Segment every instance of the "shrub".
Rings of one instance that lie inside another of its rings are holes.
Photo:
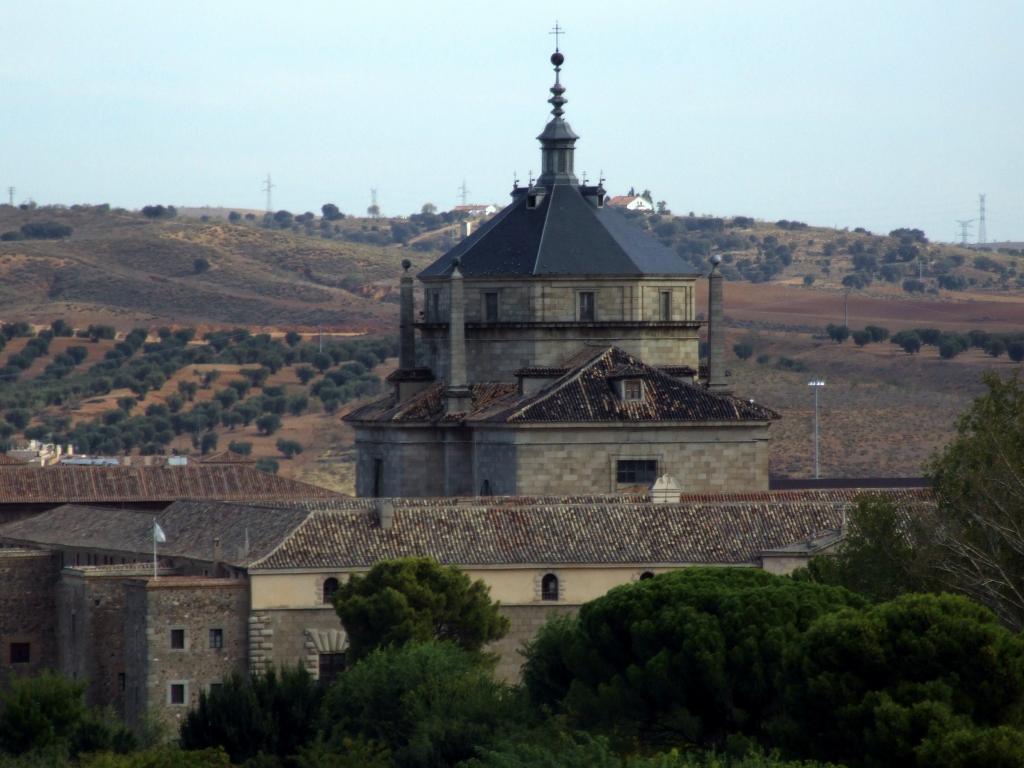
[[[259,417],[256,421],[256,426],[260,433],[267,435],[271,435],[281,427],[281,417],[274,413],[268,413]]]
[[[276,443],[277,450],[287,459],[291,459],[295,456],[303,452],[303,447],[299,442],[292,440],[278,439]]]
[[[826,331],[829,337],[836,343],[843,343],[850,335],[850,331],[848,327],[843,325],[830,324],[826,326]]]
[[[252,449],[252,443],[245,441],[230,441],[228,447],[231,452],[244,456],[248,456],[251,455]]]
[[[746,360],[750,358],[754,352],[753,347],[750,343],[744,342],[733,345],[733,351],[737,358],[742,360]]]
[[[70,237],[73,231],[71,227],[52,221],[29,222],[20,228],[22,235],[27,239],[59,239]]]
[[[194,273],[199,274],[206,272],[210,268],[210,264],[208,260],[202,257],[196,257],[193,262],[193,269]]]
[[[858,347],[862,347],[871,342],[872,338],[869,332],[865,330],[859,330],[852,333],[853,340]]]
[[[902,282],[902,287],[905,292],[912,293],[920,293],[925,291],[926,285],[922,281],[915,279],[907,279]]]
[[[255,467],[258,470],[271,474],[277,474],[279,467],[278,463],[275,459],[269,458],[261,458],[256,462]]]

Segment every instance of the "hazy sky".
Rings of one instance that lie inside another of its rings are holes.
[[[3,54],[0,58],[0,185],[42,203],[106,202],[131,208],[152,203],[262,208],[261,180],[269,170],[275,181],[274,206],[300,213],[332,200],[345,211],[364,211],[375,186],[384,214],[410,213],[429,200],[447,209],[464,177],[474,201],[506,202],[514,171],[523,179],[540,165],[536,137],[547,120],[553,41],[547,34],[556,17],[569,32],[563,40],[567,117],[578,134],[577,171],[604,172],[610,192],[647,187],[675,211],[781,218],[883,231],[899,226],[922,227],[933,239],[953,239],[956,219],[976,218],[979,192],[988,193],[988,239],[1024,239],[1024,4],[1021,0],[748,2],[702,0],[453,2],[165,1],[3,0]]]

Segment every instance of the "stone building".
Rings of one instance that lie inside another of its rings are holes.
[[[638,215],[607,205],[604,185],[581,183],[574,171],[575,133],[564,118],[565,90],[559,81],[563,55],[556,51],[551,120],[540,135],[542,174],[525,186],[514,186],[511,204],[419,274],[424,308],[416,320],[414,281],[407,268],[401,279],[401,357],[389,395],[345,416],[356,429],[358,496],[530,495],[617,492],[636,487],[648,488],[659,475],[672,475],[687,492],[768,489],[768,428],[777,415],[768,409],[730,394],[725,378],[721,277],[714,268],[710,277],[709,373],[701,380],[694,290],[700,270],[652,237],[639,223]]]
[[[236,672],[265,671],[272,666],[300,664],[325,682],[344,668],[347,637],[330,601],[339,584],[383,559],[426,555],[484,581],[512,624],[510,634],[491,648],[500,655],[499,675],[514,680],[522,660],[517,651],[552,613],[572,611],[616,586],[693,564],[757,568],[787,573],[838,541],[847,511],[860,489],[836,491],[792,491],[721,495],[666,495],[667,503],[654,503],[644,496],[572,496],[537,498],[322,499],[261,503],[178,501],[157,515],[168,541],[160,545],[158,573],[153,575],[151,511],[67,505],[1,527],[0,578],[13,588],[0,593],[0,678],[52,668],[87,683],[88,703],[111,706],[135,725],[152,716],[174,727],[203,692]],[[910,510],[934,503],[928,490],[881,490]]]

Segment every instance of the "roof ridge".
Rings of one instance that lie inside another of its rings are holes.
[[[310,510],[297,507],[287,509],[306,513],[281,538],[275,546],[258,559],[249,561],[246,565],[247,569],[255,567],[274,554],[282,547],[291,540],[295,533],[309,521],[311,517],[318,515],[323,510]]]
[[[541,235],[538,242],[537,251],[532,272],[535,277],[538,273],[538,269],[544,245],[545,238],[547,234],[548,224],[557,184],[551,188],[550,197],[544,213],[544,221],[541,232]]]
[[[520,414],[528,408],[540,404],[553,395],[560,389],[580,377],[584,371],[595,365],[598,360],[611,351],[617,349],[613,344],[604,348],[587,362],[580,365],[574,370],[570,370],[546,389],[514,411],[508,415],[506,420]]]

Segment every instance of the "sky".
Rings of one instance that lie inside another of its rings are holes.
[[[489,2],[211,1],[2,0],[5,35],[0,65],[0,189],[42,204],[105,203],[131,208],[155,203],[263,209],[262,179],[273,174],[273,208],[302,212],[332,201],[345,212],[364,213],[374,187],[384,215],[405,215],[431,201],[443,209],[455,206],[464,179],[472,202],[506,203],[515,173],[523,181],[540,166],[537,136],[548,119],[553,22],[564,26],[566,117],[579,135],[576,168],[594,180],[603,172],[610,193],[647,189],[677,213],[741,215],[885,232],[897,227],[919,227],[935,240],[954,240],[958,220],[978,218],[978,194],[987,194],[987,239],[1024,241],[1024,3],[1019,0],[840,0],[537,1]]]

